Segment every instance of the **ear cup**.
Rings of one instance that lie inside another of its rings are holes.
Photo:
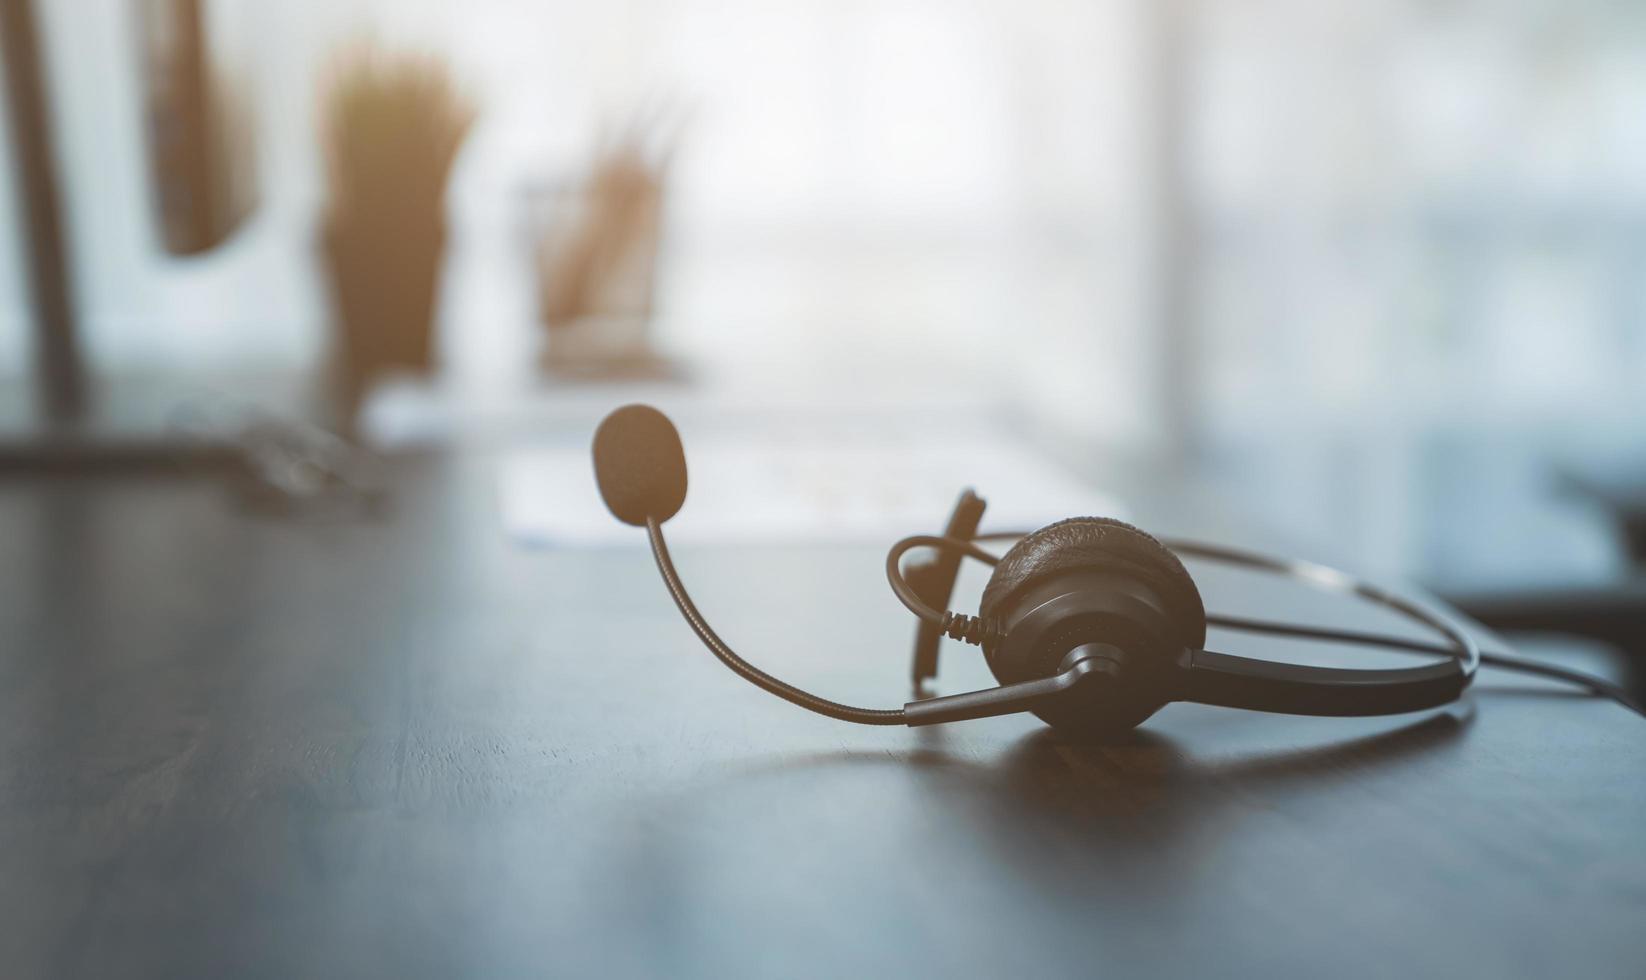
[[[1206,614],[1199,590],[1177,556],[1150,535],[1132,525],[1111,518],[1077,517],[1051,524],[1021,539],[999,560],[980,601],[980,616],[993,620],[1027,587],[1068,571],[1101,570],[1138,576],[1161,595],[1182,646],[1197,649],[1205,644]]]

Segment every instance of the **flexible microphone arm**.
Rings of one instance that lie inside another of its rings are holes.
[[[1108,648],[1101,644],[1091,644],[1072,652],[1059,672],[1049,678],[907,703],[903,709],[869,709],[842,704],[813,695],[762,671],[739,656],[710,627],[685,590],[672,561],[659,521],[649,515],[646,520],[649,541],[659,570],[676,605],[697,636],[723,664],[754,685],[793,704],[831,718],[868,725],[907,725],[914,727],[1032,710],[1067,696],[1102,668],[1100,654]]]
[[[659,521],[650,515],[646,521],[649,542],[658,568],[676,605],[695,633],[720,661],[744,679],[770,693],[801,707],[838,720],[870,725],[899,725],[907,723],[903,709],[870,709],[846,705],[818,697],[765,673],[736,654],[709,626],[687,593],[674,567]]]
[[[607,506],[623,523],[645,526],[657,567],[679,611],[699,638],[725,666],[759,688],[803,708],[837,720],[870,725],[916,725],[1031,710],[1066,696],[1092,671],[1085,658],[1075,658],[1052,678],[905,705],[903,709],[867,709],[826,700],[773,677],[740,657],[714,632],[689,596],[673,564],[661,527],[684,504],[687,483],[685,462],[678,434],[668,419],[652,407],[631,405],[611,413],[596,432],[593,448],[597,485]],[[955,617],[954,631],[971,635],[972,617]]]

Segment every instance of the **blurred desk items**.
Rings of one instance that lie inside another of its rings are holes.
[[[453,162],[473,122],[476,111],[458,91],[443,62],[434,57],[389,53],[367,44],[344,52],[324,88],[323,142],[327,153],[328,197],[322,244],[330,279],[339,335],[337,350],[337,426],[350,435],[367,386],[387,370],[398,368],[426,371],[432,364],[434,312],[446,238],[446,190]]]
[[[668,170],[679,136],[680,120],[662,103],[643,108],[600,141],[585,177],[574,187],[545,197],[546,211],[537,247],[540,313],[546,332],[542,365],[553,376],[581,379],[624,379],[669,378],[679,369],[654,349],[651,339],[659,247]]]
[[[140,0],[139,10],[142,32],[148,146],[154,197],[164,249],[178,256],[201,254],[224,242],[255,209],[257,201],[256,158],[247,99],[213,57],[203,0]]]
[[[126,478],[201,478],[222,484],[239,504],[257,513],[305,518],[364,516],[375,512],[387,499],[387,485],[380,477],[377,455],[312,422],[312,396],[304,379],[280,376],[246,375],[220,378],[217,385],[158,377],[103,377],[96,400],[74,425],[39,432],[30,418],[27,385],[0,385],[0,478],[28,487],[32,478],[111,480]]]

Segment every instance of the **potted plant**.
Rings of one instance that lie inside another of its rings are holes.
[[[389,54],[362,47],[341,60],[325,91],[322,117],[328,168],[328,197],[322,232],[322,254],[328,271],[338,332],[334,374],[340,423],[348,430],[368,384],[386,368],[426,370],[432,362],[433,316],[446,237],[445,195],[453,160],[473,122],[474,110],[456,89],[444,64],[431,56]]]

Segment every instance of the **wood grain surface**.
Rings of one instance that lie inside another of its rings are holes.
[[[703,651],[678,619],[642,548],[563,552],[517,549],[500,532],[491,459],[465,456],[400,459],[387,515],[366,521],[272,519],[245,512],[220,487],[195,479],[5,481],[0,505],[0,977],[921,976],[1641,977],[1646,963],[1646,720],[1537,681],[1484,675],[1465,701],[1444,710],[1384,719],[1292,718],[1171,705],[1122,746],[1064,745],[1026,715],[923,731],[859,728],[810,715],[741,683]],[[883,585],[878,547],[682,549],[680,570],[723,635],[761,665],[828,696],[876,707],[905,700],[911,622]],[[947,648],[941,684],[953,692],[988,680],[975,655]],[[1220,585],[1209,605],[1242,600]]]

